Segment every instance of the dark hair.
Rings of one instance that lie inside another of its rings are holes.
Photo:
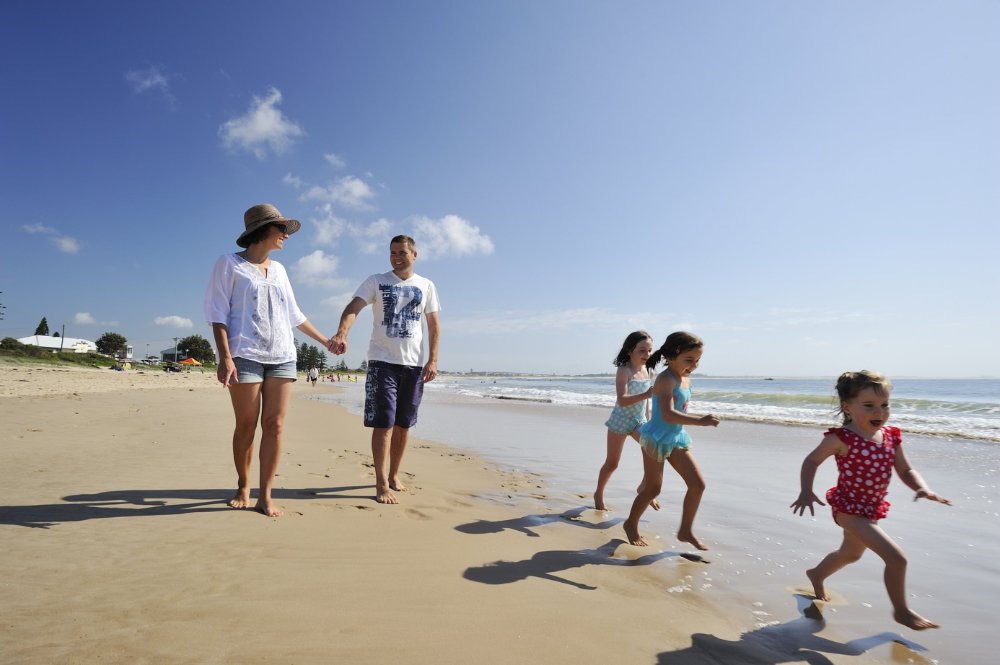
[[[263,240],[270,232],[271,226],[287,227],[284,223],[276,222],[261,226],[241,239],[241,244],[244,248],[248,248],[252,245]]]
[[[642,330],[637,330],[629,334],[626,338],[621,349],[613,361],[613,365],[617,367],[625,366],[629,361],[629,356],[638,344],[643,340],[648,339],[652,342],[652,337],[646,332]]]
[[[843,409],[843,403],[855,397],[865,389],[872,388],[881,395],[888,396],[892,389],[892,384],[885,376],[877,372],[868,370],[863,370],[856,372],[844,372],[837,378],[836,389],[840,402],[838,413],[842,415],[844,425],[850,422],[850,417]]]
[[[687,332],[674,332],[669,335],[661,347],[656,351],[652,355],[647,361],[646,366],[651,369],[655,368],[662,358],[669,364],[669,360],[677,357],[683,353],[696,349],[701,349],[704,345],[702,340],[695,335]]]
[[[391,239],[390,244],[404,243],[408,245],[410,249],[416,249],[416,244],[413,238],[406,235],[397,235]]]

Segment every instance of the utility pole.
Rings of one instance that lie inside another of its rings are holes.
[[[62,331],[60,339],[60,352],[62,352],[64,347],[65,333],[65,324],[63,324],[62,327]]]
[[[175,364],[176,363],[178,362],[178,357],[177,344],[179,339],[180,338],[177,337],[173,338],[175,342],[175,351],[173,360]]]

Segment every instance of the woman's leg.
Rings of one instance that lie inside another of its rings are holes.
[[[661,491],[664,462],[658,460],[643,449],[643,455],[644,475],[642,485],[642,491],[638,492],[631,509],[629,516],[623,525],[629,543],[639,546],[646,546],[647,544],[640,536],[638,526],[642,515],[651,502]]]
[[[246,508],[250,506],[250,492],[249,473],[253,457],[253,445],[260,412],[261,396],[261,383],[238,383],[230,386],[229,391],[235,415],[235,425],[232,443],[233,456],[238,478],[238,490],[228,504],[234,508]]]
[[[595,508],[598,510],[610,510],[604,501],[604,492],[606,485],[612,474],[617,468],[623,451],[625,439],[627,435],[616,433],[609,429],[607,431],[607,451],[606,460],[601,468],[599,472],[597,487],[594,496]]]
[[[677,536],[680,541],[690,543],[700,550],[710,549],[693,534],[693,522],[700,504],[701,498],[705,489],[705,483],[698,466],[689,450],[680,449],[674,451],[668,459],[671,465],[684,481],[687,486],[683,504],[681,521]]]
[[[261,418],[262,435],[260,447],[260,485],[259,496],[255,508],[266,516],[277,517],[282,515],[282,511],[273,503],[271,493],[280,457],[282,445],[283,423],[292,391],[293,379],[269,377],[263,381],[261,392],[262,409]]]

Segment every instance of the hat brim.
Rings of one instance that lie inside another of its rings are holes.
[[[285,225],[287,234],[291,235],[297,232],[301,227],[300,221],[294,219],[279,218],[275,219],[263,220],[258,223],[253,224],[244,231],[236,240],[236,245],[246,249],[249,245],[245,243],[245,238],[262,227],[271,224],[281,224]]]

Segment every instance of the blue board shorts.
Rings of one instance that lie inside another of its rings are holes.
[[[238,382],[244,384],[262,383],[267,378],[287,378],[297,380],[296,362],[294,360],[277,364],[267,364],[239,357],[233,357],[236,369]]]
[[[418,409],[422,398],[423,388],[423,367],[393,364],[380,361],[369,361],[367,369],[365,392],[364,426],[375,428],[389,428],[395,426],[408,429],[416,424]]]

